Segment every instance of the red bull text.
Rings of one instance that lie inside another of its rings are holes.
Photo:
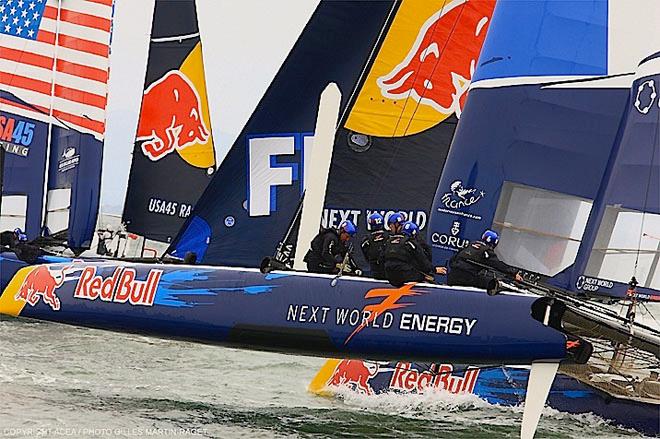
[[[152,161],[157,161],[177,149],[183,149],[198,142],[205,143],[208,139],[210,134],[203,120],[199,94],[191,80],[179,70],[171,70],[148,87],[144,93],[137,133],[137,141],[144,141],[141,147],[144,154]]]
[[[99,299],[106,302],[123,303],[128,303],[132,305],[153,306],[156,291],[163,271],[154,269],[150,270],[145,281],[136,280],[136,271],[131,268],[124,268],[120,267],[116,268],[112,276],[105,278],[96,275],[96,267],[91,266],[84,269],[79,280],[75,290],[74,297],[79,299],[94,300]]]
[[[404,99],[410,97],[421,104],[430,106],[439,112],[445,114],[456,113],[459,118],[486,34],[487,29],[496,1],[492,0],[454,0],[435,13],[423,24],[413,45],[402,62],[386,75],[378,78],[377,82],[383,96],[392,99]]]
[[[467,369],[462,377],[452,375],[453,367],[451,364],[436,364],[434,371],[419,371],[412,368],[412,364],[407,362],[397,363],[389,385],[390,389],[411,392],[421,393],[430,389],[441,389],[455,394],[464,393],[473,393],[477,378],[479,374],[480,369]]]

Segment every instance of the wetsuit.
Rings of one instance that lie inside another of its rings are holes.
[[[311,242],[311,247],[303,259],[307,264],[308,272],[334,274],[339,272],[337,265],[342,263],[345,255],[348,251],[346,247],[341,241],[337,231],[333,229],[322,229],[319,233]]]
[[[378,230],[373,232],[362,241],[361,248],[365,258],[370,265],[371,273],[371,277],[378,279],[386,279],[385,271],[382,259],[383,250],[387,241],[389,235],[387,231],[383,230]]]
[[[471,286],[486,289],[492,287],[492,283],[496,276],[494,272],[469,262],[473,261],[479,264],[487,266],[498,272],[513,276],[518,272],[518,270],[499,260],[492,247],[481,241],[475,241],[460,251],[450,260],[447,281],[448,285]]]
[[[384,248],[383,255],[383,259],[387,280],[394,286],[399,287],[408,282],[420,282],[425,280],[424,273],[432,273],[433,267],[422,248],[418,243],[402,234],[395,234],[389,236]]]
[[[36,263],[39,257],[45,253],[37,246],[26,241],[27,238],[20,239],[13,231],[5,231],[0,234],[0,243],[2,247],[5,247],[16,254],[17,258],[30,264]]]

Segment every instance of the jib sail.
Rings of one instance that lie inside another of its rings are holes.
[[[145,84],[123,215],[123,219],[128,231],[156,241],[170,242],[190,214],[197,200],[208,184],[215,171],[215,155],[212,135],[200,38],[194,0],[157,0],[155,6]]]

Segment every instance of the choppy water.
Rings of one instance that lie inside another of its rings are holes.
[[[420,437],[483,438],[518,437],[523,409],[493,406],[471,395],[458,397],[439,393],[419,396],[387,395],[368,397],[345,391],[340,398],[323,398],[308,393],[305,388],[322,363],[322,359],[229,349],[79,328],[0,317],[0,437],[293,437]],[[639,437],[638,433],[617,428],[592,415],[569,415],[546,409],[537,434],[538,438]]]

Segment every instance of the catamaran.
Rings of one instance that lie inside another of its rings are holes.
[[[523,284],[503,284],[504,290],[492,298],[476,289],[414,283],[396,289],[383,282],[346,276],[337,277],[286,271],[263,273],[251,268],[113,261],[69,261],[25,268],[14,276],[0,298],[1,313],[114,330],[136,332],[217,344],[315,355],[472,365],[533,365],[527,380],[527,402],[523,425],[524,437],[532,434],[559,364],[592,388],[603,375],[588,368],[599,358],[608,360],[602,347],[615,342],[618,351],[650,365],[657,354],[658,331],[567,293],[571,288],[537,280]],[[355,129],[335,136],[336,125],[351,118],[339,117],[348,99],[331,86],[324,94],[315,126],[301,126],[291,136],[262,134],[286,129],[284,121],[269,132],[260,127],[267,115],[258,108],[241,136],[248,144],[231,151],[171,247],[175,256],[194,251],[202,264],[239,263],[237,257],[250,261],[243,265],[255,264],[273,249],[273,236],[283,236],[304,186],[300,169],[329,183],[327,190],[305,192],[297,241],[303,245],[318,228],[325,197],[333,194],[332,170],[341,169],[336,139],[352,144],[351,154],[379,155],[377,132],[360,133],[359,121],[352,124]],[[441,251],[474,235],[474,230],[491,222],[498,203],[495,197],[508,180],[497,181],[490,171],[501,168],[474,163],[474,153],[457,146],[461,135],[488,135],[468,124],[483,105],[472,95],[462,109],[459,93],[447,118],[461,109],[461,121],[439,185],[436,170],[431,242]],[[401,73],[395,69],[372,75],[368,67],[387,69],[368,56],[388,47],[384,29],[394,31],[396,16],[414,3],[374,2],[361,10],[356,4],[322,3],[312,19],[322,23],[340,15],[359,21],[365,39],[321,39],[327,44],[343,44],[359,69],[350,70],[333,62],[340,90],[367,89],[370,77],[383,85],[392,108],[401,103],[395,80]],[[494,14],[484,50],[487,54],[491,32],[499,17],[510,17],[512,9],[503,3],[468,20],[457,7],[481,2],[450,2],[423,19],[411,42],[424,41],[429,29],[442,29],[443,19],[455,24],[467,20],[472,30],[484,29],[483,13]],[[600,102],[612,100],[612,111],[602,112],[624,132],[623,114],[631,113],[626,105],[632,74],[626,83]],[[651,392],[657,377],[649,376],[631,397],[610,391],[615,397],[639,402],[657,412],[657,396]],[[591,174],[599,182],[586,186],[601,195],[599,205],[607,206],[610,176],[602,169]],[[624,140],[612,137],[598,156],[614,168],[619,151],[626,149]],[[414,82],[406,102],[421,110],[433,100]],[[309,149],[299,166],[273,166],[272,156],[303,152]],[[291,64],[286,63],[261,105],[278,96],[301,97],[279,92],[274,84],[290,77]],[[429,41],[420,54],[415,43],[407,52],[441,60],[441,44]],[[453,220],[446,234],[457,239],[443,241],[442,214],[459,221],[456,233]],[[257,255],[240,243],[249,236],[255,247],[271,244]],[[302,39],[290,54],[289,60],[308,54]],[[400,71],[425,72],[428,65],[403,65]],[[637,302],[654,294],[640,286],[634,296]],[[355,102],[372,99],[374,89],[356,94]],[[471,95],[501,92],[493,87],[472,89]],[[491,54],[478,65],[496,65],[499,55]],[[437,117],[421,134],[441,130]],[[470,379],[465,375],[460,387],[469,389],[476,373],[470,371]],[[502,120],[490,132],[506,132],[507,120]],[[524,93],[547,90],[542,80]],[[582,21],[601,22],[603,16],[586,14]],[[504,138],[492,143],[505,151],[510,144]],[[649,176],[657,175],[656,157],[650,161]],[[609,77],[617,74],[607,70],[586,73]],[[623,290],[608,294],[609,299],[621,298],[628,289]],[[320,78],[310,88],[325,86],[326,78]],[[395,127],[393,139],[409,132]],[[601,285],[585,277],[581,285]],[[403,120],[416,127],[414,114]],[[299,251],[288,254],[294,261],[302,256]],[[452,87],[465,87],[465,81],[451,82]],[[651,201],[643,212],[655,212]],[[405,188],[408,182],[399,180],[396,187]],[[316,28],[309,26],[305,31],[314,36]],[[483,77],[494,82],[505,76]],[[591,329],[594,321],[600,325],[596,333]],[[506,163],[510,158],[503,154],[498,160]],[[641,73],[640,80],[649,81],[648,74]],[[251,184],[236,185],[236,178]],[[550,30],[540,25],[541,35]],[[381,198],[398,192],[388,190]],[[562,183],[572,176],[563,173]],[[596,37],[586,32],[586,41]],[[490,211],[476,211],[487,205]],[[507,218],[507,208],[499,211]]]

